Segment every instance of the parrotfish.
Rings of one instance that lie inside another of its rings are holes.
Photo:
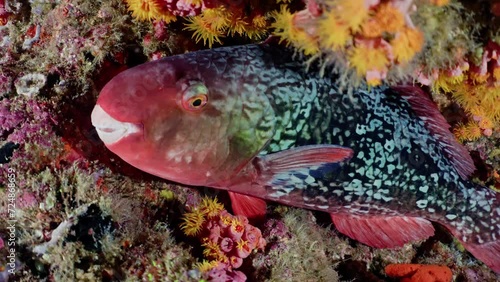
[[[433,221],[443,225],[476,257],[496,272],[500,272],[500,217],[499,196],[495,191],[471,182],[468,178],[475,168],[468,151],[450,133],[448,124],[428,95],[418,87],[409,85],[396,86],[360,87],[352,91],[342,89],[337,75],[321,75],[312,65],[309,69],[286,48],[267,44],[258,44],[206,50],[168,57],[131,68],[114,77],[102,90],[91,116],[93,124],[106,147],[127,162],[141,170],[168,180],[186,185],[211,187],[229,191],[234,211],[248,215],[265,214],[265,200],[329,213],[337,230],[367,245],[380,248],[391,248],[434,235]]]

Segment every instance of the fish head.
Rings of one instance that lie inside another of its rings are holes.
[[[247,164],[268,142],[272,138],[274,114],[267,97],[261,93],[242,93],[242,81],[230,81],[209,66],[203,66],[195,62],[184,59],[185,54],[144,64],[120,73],[103,88],[91,116],[92,122],[98,134],[108,149],[130,164],[144,171],[172,181],[189,185],[218,187],[223,186]]]

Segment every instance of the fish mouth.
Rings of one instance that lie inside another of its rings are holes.
[[[138,124],[126,122],[122,122],[117,120],[108,114],[100,105],[96,105],[93,110],[91,116],[91,120],[92,124],[95,128],[100,138],[106,145],[110,145],[115,143],[130,135],[141,132],[142,130],[142,126]]]

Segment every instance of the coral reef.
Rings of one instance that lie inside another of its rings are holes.
[[[353,241],[335,231],[323,214],[273,205],[266,221],[252,225],[244,218],[231,215],[221,203],[228,204],[227,195],[210,189],[194,189],[172,184],[144,173],[123,162],[104,148],[90,124],[90,113],[99,91],[109,79],[127,68],[166,56],[218,45],[245,44],[262,40],[271,34],[281,37],[282,43],[295,47],[298,55],[305,56],[309,64],[319,63],[324,76],[335,70],[341,74],[345,87],[405,82],[426,84],[443,113],[454,127],[454,132],[472,153],[478,168],[474,181],[500,190],[500,114],[498,105],[500,98],[500,5],[493,1],[405,1],[368,1],[320,0],[298,1],[113,0],[13,1],[0,0],[0,207],[0,281],[222,281],[342,281],[356,279],[387,280],[385,266],[404,264],[442,265],[448,267],[456,281],[497,281],[495,274],[464,251],[442,230],[430,239],[393,250],[374,249]]]

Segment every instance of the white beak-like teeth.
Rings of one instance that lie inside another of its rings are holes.
[[[112,117],[98,105],[96,105],[93,110],[91,116],[91,120],[92,124],[95,128],[101,140],[107,145],[115,143],[127,136],[134,133],[140,132],[141,128],[137,125],[132,123],[118,121]]]

